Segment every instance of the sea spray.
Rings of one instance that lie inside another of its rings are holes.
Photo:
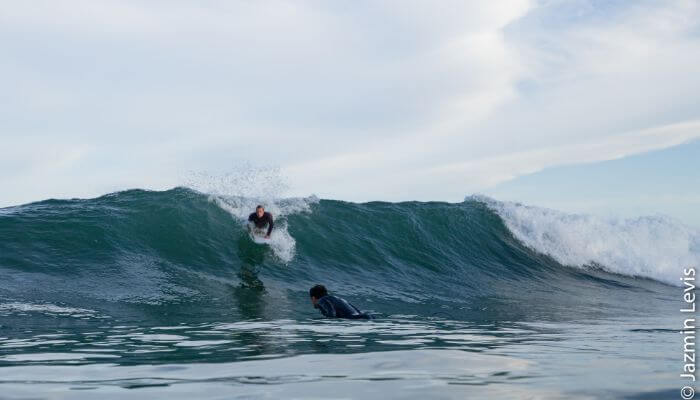
[[[250,213],[254,212],[257,205],[263,205],[266,211],[271,212],[275,220],[275,228],[270,240],[269,245],[277,257],[285,263],[291,262],[295,254],[295,240],[289,233],[286,217],[292,214],[307,212],[311,212],[310,205],[319,200],[313,196],[306,198],[283,198],[284,193],[289,189],[286,179],[278,167],[255,167],[249,164],[241,164],[229,172],[222,174],[214,174],[203,172],[191,172],[185,179],[185,186],[207,195],[209,200],[230,214],[238,224],[245,224]]]

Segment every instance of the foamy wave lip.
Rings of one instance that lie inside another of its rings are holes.
[[[245,222],[250,214],[255,211],[256,205],[264,205],[265,211],[269,211],[276,219],[282,217],[294,214],[303,213],[310,213],[312,204],[318,203],[318,198],[314,196],[303,198],[287,198],[283,199],[267,198],[251,198],[232,196],[225,196],[213,194],[209,194],[209,200],[215,203],[234,217],[239,220]]]
[[[541,253],[549,255],[562,264],[582,268],[595,264],[610,272],[631,276],[650,278],[679,287],[683,268],[700,267],[700,232],[668,217],[658,216],[648,216],[630,219],[609,219],[579,214],[569,214],[554,210],[495,200],[485,196],[476,195],[468,198],[485,204],[499,215],[513,235],[527,246]]]

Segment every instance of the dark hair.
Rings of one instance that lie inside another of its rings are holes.
[[[318,299],[319,299],[324,296],[327,295],[327,290],[324,285],[318,284],[310,288],[309,293],[310,297],[314,297]]]
[[[265,208],[261,205],[257,205],[256,210],[260,209],[264,209]]]

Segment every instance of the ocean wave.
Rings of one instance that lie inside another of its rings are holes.
[[[514,236],[527,246],[538,252],[549,255],[563,265],[584,268],[596,267],[618,274],[655,279],[679,287],[683,269],[700,265],[700,232],[668,217],[660,216],[649,216],[627,219],[611,219],[582,214],[569,214],[555,210],[525,205],[519,203],[498,201],[484,196],[473,196],[467,199],[484,202],[500,216]]]
[[[565,287],[602,285],[622,290],[647,283],[624,277],[642,277],[676,285],[682,266],[698,265],[698,233],[667,218],[655,217],[612,221],[475,197],[460,203],[426,202],[374,202],[362,204],[314,198],[259,198],[198,191],[181,187],[165,191],[130,190],[85,200],[50,200],[12,208],[12,213],[0,213],[0,296],[32,304],[62,304],[78,298],[78,304],[112,304],[152,306],[218,302],[227,308],[232,286],[266,287],[279,302],[306,310],[309,300],[304,296],[288,298],[288,293],[304,292],[318,282],[348,296],[407,304],[460,304],[463,308],[483,298],[512,298],[516,303],[559,292]],[[277,222],[271,245],[254,244],[246,234],[245,220],[259,202],[274,214]],[[498,307],[491,302],[473,307]]]

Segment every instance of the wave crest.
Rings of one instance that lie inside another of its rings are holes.
[[[683,268],[700,265],[700,232],[668,217],[658,216],[649,216],[630,219],[608,219],[589,215],[573,214],[511,202],[502,202],[483,196],[474,196],[470,198],[483,202],[500,216],[508,228],[518,240],[535,251],[549,255],[563,265],[585,268],[594,265],[610,272],[631,276],[649,278],[679,286]]]

